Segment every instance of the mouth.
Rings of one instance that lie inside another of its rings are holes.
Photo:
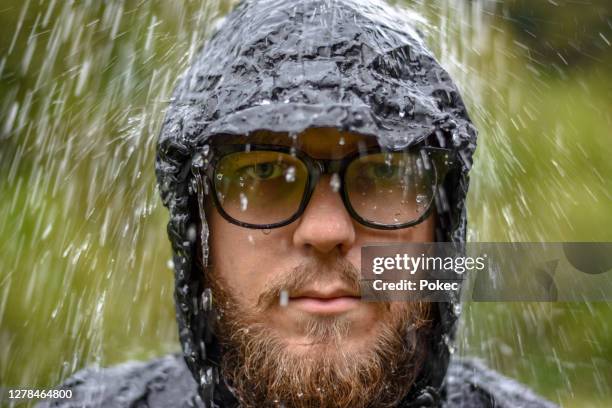
[[[326,290],[327,291],[307,290],[301,291],[294,296],[290,296],[288,306],[293,307],[308,313],[322,315],[331,315],[345,313],[359,306],[362,297],[352,291],[342,289]]]

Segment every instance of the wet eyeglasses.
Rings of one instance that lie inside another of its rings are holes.
[[[454,162],[450,151],[446,149],[426,147],[405,151],[382,151],[379,147],[353,153],[339,160],[315,159],[296,149],[277,145],[222,145],[214,147],[210,165],[203,171],[218,211],[227,221],[246,228],[269,229],[284,226],[296,220],[303,214],[322,175],[330,174],[330,187],[340,194],[347,210],[354,219],[368,227],[387,230],[411,227],[425,220],[430,213],[438,185]]]

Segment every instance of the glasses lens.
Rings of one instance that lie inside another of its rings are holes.
[[[303,162],[289,154],[271,151],[252,151],[232,153],[223,157],[216,168],[214,176],[215,189],[220,205],[229,216],[240,222],[260,225],[280,223],[289,219],[298,211],[307,184],[308,176],[307,168]]]
[[[353,209],[360,217],[371,223],[389,225],[401,225],[417,220],[429,209],[434,197],[435,171],[431,162],[424,162],[422,156],[416,152],[395,152],[393,153],[380,153],[363,156],[352,162],[347,169],[345,177],[345,186],[347,195]]]

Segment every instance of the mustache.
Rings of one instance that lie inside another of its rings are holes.
[[[277,277],[268,283],[258,298],[257,304],[257,308],[264,309],[278,304],[282,291],[290,295],[296,292],[308,284],[323,278],[327,281],[338,280],[344,283],[347,289],[358,295],[361,293],[360,282],[361,273],[354,265],[347,260],[341,258],[337,258],[331,261],[326,261],[316,260],[307,262],[296,267],[290,272]]]

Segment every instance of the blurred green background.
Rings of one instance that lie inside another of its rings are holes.
[[[106,366],[130,359],[146,359],[179,349],[172,300],[173,284],[169,245],[165,233],[166,212],[158,198],[153,171],[156,136],[175,81],[215,23],[234,3],[227,1],[66,1],[4,0],[0,6],[0,384],[6,388],[45,388],[57,384],[79,368],[94,364]],[[469,238],[473,241],[612,241],[612,46],[612,7],[609,1],[413,1],[400,2],[422,17],[418,23],[428,43],[457,82],[481,132],[469,197]],[[464,306],[464,321],[458,336],[457,354],[480,356],[492,367],[525,383],[552,400],[569,407],[612,407],[612,305],[601,303],[473,303]]]

